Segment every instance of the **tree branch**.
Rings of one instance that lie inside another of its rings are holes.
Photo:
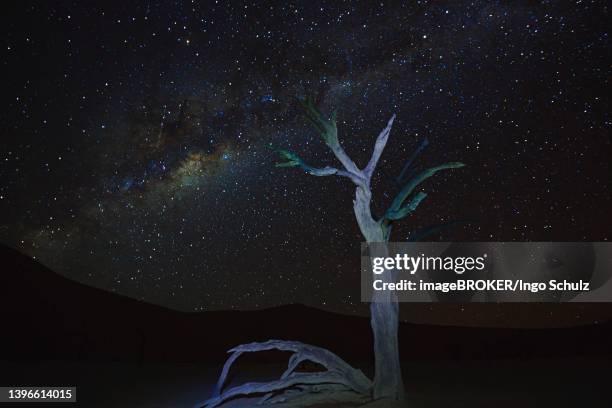
[[[305,99],[300,102],[304,110],[307,117],[319,133],[320,133],[327,145],[348,172],[358,175],[361,175],[361,171],[343,149],[338,140],[336,118],[335,112],[331,114],[331,119],[327,119],[316,107],[311,99]]]
[[[272,399],[273,393],[286,391],[298,385],[333,385],[343,390],[350,391],[362,395],[369,395],[373,384],[360,370],[354,368],[329,350],[296,341],[270,340],[265,342],[243,344],[229,350],[230,356],[225,363],[214,390],[211,398],[202,404],[207,408],[212,408],[221,405],[227,400],[235,397],[246,396],[254,394],[266,394],[259,402],[264,403],[268,402],[273,403]],[[269,350],[289,351],[293,353],[286,369],[280,379],[265,383],[249,383],[223,390],[230,369],[241,354]],[[322,365],[327,371],[311,373],[294,372],[299,363],[307,360]]]
[[[427,196],[427,194],[421,191],[416,194],[410,202],[396,211],[387,211],[384,217],[389,220],[393,220],[393,221],[401,219],[414,212],[418,206]]]
[[[321,168],[316,168],[305,163],[299,156],[292,152],[285,150],[275,150],[281,157],[287,161],[279,163],[275,165],[282,168],[289,167],[299,167],[305,171],[308,174],[315,176],[326,176],[335,175],[349,178],[353,182],[358,185],[362,184],[363,180],[360,174],[354,174],[348,171],[342,170],[328,166]]]
[[[376,140],[373,152],[369,162],[363,171],[368,184],[370,180],[383,151],[385,147],[396,115],[394,113],[389,120],[386,127],[380,133]]]
[[[396,179],[397,184],[401,186],[405,176],[405,174],[419,154],[428,146],[429,142],[427,137],[423,138],[419,145],[406,162],[404,166],[399,174]]]
[[[400,210],[404,202],[416,187],[421,183],[432,176],[439,171],[447,169],[452,169],[464,167],[465,165],[459,162],[450,162],[425,170],[410,180],[400,191],[394,199],[383,218],[388,219],[392,219],[393,214],[397,214]],[[421,197],[416,204],[420,203],[425,197]]]

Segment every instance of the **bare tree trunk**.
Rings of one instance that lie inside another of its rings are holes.
[[[398,339],[398,324],[399,320],[397,299],[393,294],[393,299],[382,299],[375,295],[370,306],[371,316],[371,323],[374,339],[375,373],[373,388],[373,396],[375,399],[382,398],[389,398],[400,400],[404,398],[404,387],[402,379],[399,356]],[[389,296],[388,291],[384,291],[388,295],[382,294],[382,296]]]
[[[389,291],[378,291],[374,293],[370,307],[371,315],[371,325],[374,339],[375,373],[373,388],[373,397],[376,399],[380,398],[403,399],[404,395],[404,385],[402,379],[399,356],[398,337],[399,308],[396,295]],[[368,186],[361,186],[356,189],[354,205],[355,216],[361,231],[367,243],[386,242],[388,238],[383,225],[372,218],[370,206],[371,202],[371,192]],[[388,272],[378,277],[390,282],[393,278],[393,270]]]

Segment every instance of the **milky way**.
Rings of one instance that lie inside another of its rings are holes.
[[[429,195],[417,214],[394,231],[394,240],[404,240],[413,228],[458,219],[471,222],[448,232],[440,240],[606,240],[610,238],[610,119],[608,9],[605,2],[415,2],[402,4],[319,2],[276,3],[148,2],[97,5],[48,2],[25,7],[3,16],[4,110],[1,114],[4,148],[1,166],[2,242],[31,255],[58,272],[85,283],[182,310],[249,308],[299,302],[345,311],[360,310],[357,273],[360,236],[351,211],[352,187],[341,179],[311,177],[291,169],[276,169],[270,144],[298,152],[313,165],[334,165],[334,160],[304,118],[295,100],[311,95],[324,111],[338,110],[340,140],[358,164],[364,165],[375,137],[393,113],[398,115],[374,182],[376,212],[392,199],[393,187],[387,180],[426,136],[431,143],[418,160],[418,167],[449,161],[465,161],[467,167],[424,184]]]

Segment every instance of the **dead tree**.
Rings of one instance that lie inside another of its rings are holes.
[[[225,364],[212,397],[203,404],[208,408],[216,407],[235,397],[263,395],[258,404],[279,404],[284,407],[301,407],[323,402],[350,402],[363,403],[373,399],[385,399],[400,400],[404,398],[404,387],[401,375],[398,341],[398,328],[399,318],[397,298],[391,291],[376,291],[370,304],[371,324],[374,340],[375,375],[371,382],[361,371],[353,368],[330,351],[294,341],[271,340],[267,342],[242,345],[230,350],[231,355]],[[371,180],[387,142],[395,117],[391,117],[386,126],[377,137],[370,160],[361,170],[347,154],[339,142],[335,114],[328,118],[320,112],[311,100],[304,100],[302,105],[308,118],[340,163],[342,167],[312,167],[292,151],[276,150],[283,160],[277,167],[296,167],[313,176],[337,176],[349,179],[356,186],[353,210],[360,230],[367,243],[389,242],[393,223],[412,214],[427,195],[422,191],[415,192],[416,188],[424,181],[439,171],[464,167],[462,163],[450,162],[423,171],[404,181],[405,174],[417,154],[428,144],[425,140],[410,158],[394,182],[401,183],[399,191],[382,217],[378,218],[373,215],[371,208],[372,199]],[[223,386],[231,366],[242,353],[260,351],[274,349],[293,352],[286,370],[279,380],[263,383],[249,383],[223,390]],[[306,360],[320,364],[327,371],[312,373],[296,372],[297,365]]]

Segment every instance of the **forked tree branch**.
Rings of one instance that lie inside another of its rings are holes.
[[[301,167],[306,173],[316,176],[324,176],[335,175],[349,178],[358,187],[354,203],[355,210],[362,232],[373,230],[375,224],[390,231],[392,222],[404,218],[414,212],[420,203],[426,198],[427,194],[419,191],[406,205],[405,202],[418,185],[441,170],[464,167],[463,163],[456,162],[446,163],[426,170],[411,178],[400,190],[381,219],[375,221],[371,214],[370,205],[372,196],[370,183],[373,174],[380,159],[388,140],[396,115],[392,115],[386,126],[377,137],[370,160],[363,170],[360,170],[340,145],[338,137],[335,113],[328,119],[315,105],[311,99],[305,99],[300,102],[308,118],[337,158],[343,164],[344,170],[328,166],[321,168],[313,167],[307,164],[296,154],[286,150],[275,150],[286,162],[279,163],[276,167]],[[399,185],[404,182],[405,174],[416,158],[429,143],[426,137],[421,142],[415,152],[410,156],[399,175],[395,180]]]

